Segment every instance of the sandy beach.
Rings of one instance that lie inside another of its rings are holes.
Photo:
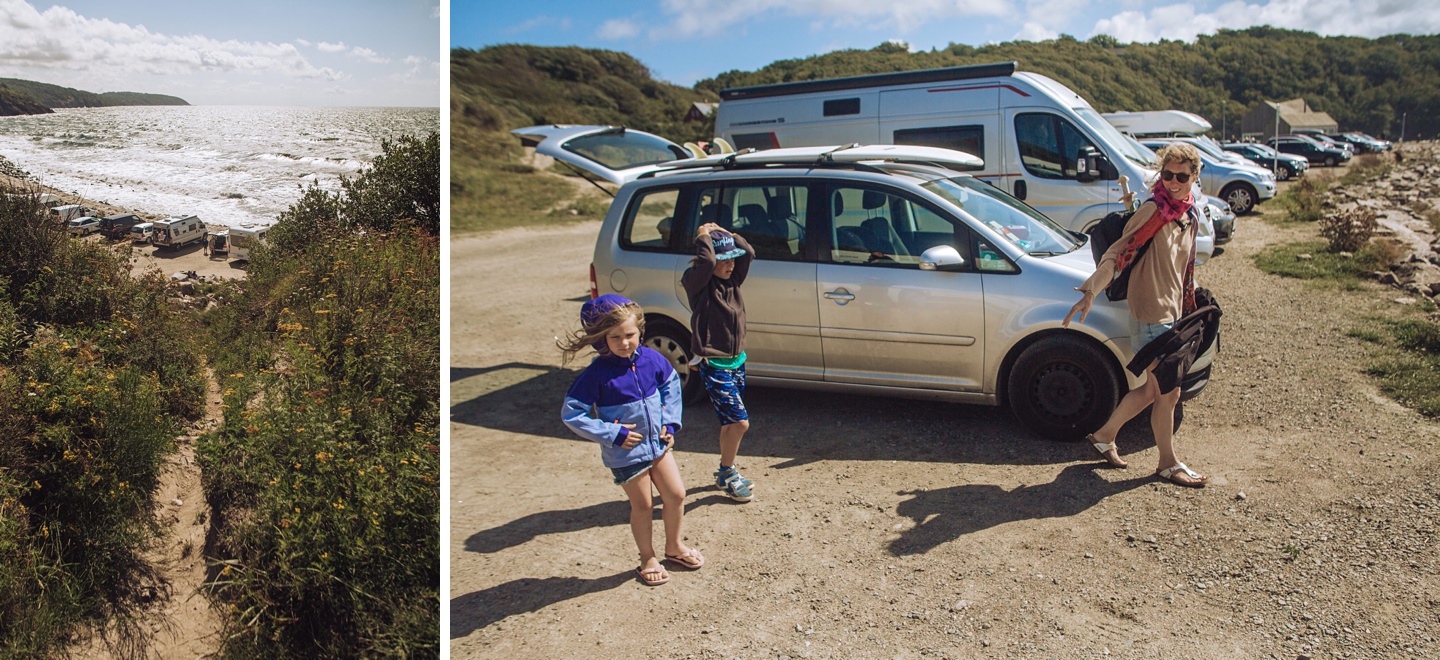
[[[200,276],[236,279],[245,277],[243,262],[234,261],[225,256],[215,257],[206,254],[203,243],[196,243],[174,250],[143,244],[131,246],[128,241],[113,241],[96,233],[79,239],[107,243],[118,249],[131,248],[132,270],[137,274],[154,268],[169,276],[182,271],[193,271]],[[167,216],[139,209],[129,209],[86,198],[74,193],[45,186],[30,179],[18,165],[0,156],[0,187],[7,191],[50,193],[60,197],[63,204],[80,204],[93,210],[96,218],[121,213],[132,213],[148,221],[160,220]],[[222,230],[227,226],[206,223],[209,230]]]

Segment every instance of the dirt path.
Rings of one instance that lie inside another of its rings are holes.
[[[143,557],[156,572],[157,585],[139,623],[139,633],[144,636],[145,657],[166,660],[203,658],[211,655],[217,649],[222,622],[200,590],[206,578],[206,563],[203,554],[210,517],[201,482],[201,470],[195,459],[195,442],[200,435],[217,427],[222,417],[222,398],[216,379],[206,368],[207,386],[204,417],[177,438],[177,450],[167,458],[154,499],[156,515],[163,531]],[[125,653],[108,647],[98,638],[75,656],[92,660],[127,657]]]
[[[756,500],[741,506],[720,497],[709,478],[717,461],[716,420],[702,405],[686,409],[676,453],[688,487],[686,537],[710,562],[655,589],[638,584],[625,504],[591,445],[574,437],[558,420],[559,403],[577,371],[559,368],[553,338],[570,327],[587,292],[587,266],[598,223],[507,231],[456,240],[451,245],[451,650],[455,658],[506,657],[1157,657],[1161,658],[1432,657],[1440,652],[1440,561],[1435,544],[1437,425],[1383,398],[1365,374],[1366,345],[1344,334],[1391,312],[1393,295],[1377,287],[1348,293],[1265,275],[1253,266],[1253,256],[1276,244],[1315,236],[1313,228],[1280,229],[1252,216],[1241,218],[1234,243],[1196,274],[1225,307],[1223,351],[1206,395],[1188,405],[1176,445],[1184,461],[1213,478],[1205,490],[1184,490],[1152,478],[1157,455],[1145,423],[1131,424],[1119,439],[1130,470],[1105,470],[1089,447],[1036,439],[1003,409],[753,388],[748,394],[754,425],[741,452],[746,475],[756,482]]]

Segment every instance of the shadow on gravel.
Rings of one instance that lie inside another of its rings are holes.
[[[759,387],[749,387],[744,394],[752,425],[741,451],[743,456],[785,458],[773,468],[787,469],[826,460],[891,460],[1012,465],[1062,464],[1087,456],[1088,445],[1057,442],[1037,437],[1018,423],[1006,408]],[[510,363],[484,368],[451,367],[451,423],[552,439],[588,443],[571,432],[559,419],[561,402],[579,370],[524,363]],[[686,405],[682,430],[677,436],[678,451],[718,454],[719,424],[708,402]],[[1140,451],[1153,444],[1143,419],[1122,429],[1121,442],[1123,453]]]
[[[493,553],[523,544],[541,535],[570,533],[594,528],[629,525],[629,504],[624,498],[612,501],[569,510],[539,512],[511,521],[500,526],[475,533],[465,540],[465,550],[469,552]],[[731,500],[719,494],[719,489],[710,484],[709,488],[688,488],[684,510],[687,515],[702,506],[731,503]],[[660,498],[654,497],[654,520],[661,520]],[[708,490],[713,492],[703,498],[697,493]]]
[[[996,485],[974,484],[924,491],[901,491],[899,495],[913,495],[897,506],[897,514],[915,520],[918,526],[904,532],[888,548],[893,556],[923,554],[938,546],[972,533],[1010,522],[1076,515],[1092,507],[1105,498],[1139,487],[1154,480],[1147,470],[1131,466],[1135,478],[1111,482],[1095,472],[1110,469],[1093,464],[1066,466],[1051,483],[1019,487],[1008,491]]]
[[[513,615],[539,611],[551,605],[592,593],[610,590],[636,579],[635,573],[627,571],[615,575],[592,579],[571,577],[524,578],[505,583],[492,588],[455,597],[451,601],[451,639],[461,638]]]

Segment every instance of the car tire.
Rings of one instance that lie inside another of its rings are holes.
[[[688,404],[698,403],[705,397],[705,390],[696,372],[692,371],[689,365],[692,355],[690,348],[691,336],[689,332],[673,322],[666,320],[647,321],[642,345],[656,351],[670,363],[681,379],[683,401]]]
[[[1326,156],[1324,162],[1327,167],[1336,167],[1338,163],[1336,156]]]
[[[1247,214],[1253,211],[1258,197],[1256,190],[1248,184],[1240,182],[1228,184],[1221,192],[1220,197],[1227,202],[1237,216]]]
[[[1123,393],[1124,382],[1108,355],[1091,340],[1076,335],[1062,334],[1045,337],[1025,348],[1011,367],[1007,380],[1007,400],[1012,412],[1022,424],[1039,435],[1056,440],[1078,440],[1103,425],[1117,406]]]
[[[1282,181],[1287,181],[1295,176],[1294,171],[1288,166],[1280,166],[1276,171],[1277,180]]]

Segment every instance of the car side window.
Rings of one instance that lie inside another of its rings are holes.
[[[804,184],[748,185],[743,183],[722,188],[709,188],[701,190],[693,228],[711,221],[725,229],[743,236],[755,250],[755,258],[761,260],[798,261],[804,259],[808,189]]]
[[[622,248],[645,251],[671,251],[671,238],[680,198],[680,191],[676,189],[660,189],[643,192],[637,195],[631,203],[628,213],[620,228],[620,243]]]
[[[1074,159],[1081,148],[1095,145],[1070,122],[1059,116],[1047,113],[1024,113],[1015,116],[1016,135],[1022,165],[1028,172],[1040,178],[1055,179],[1074,179],[1079,174],[1074,168]]]
[[[840,184],[831,186],[828,192],[829,210],[825,233],[830,240],[829,261],[835,263],[888,267],[917,268],[924,250],[939,245],[950,245],[960,250],[963,257],[967,251],[968,232],[917,200],[887,191]]]

